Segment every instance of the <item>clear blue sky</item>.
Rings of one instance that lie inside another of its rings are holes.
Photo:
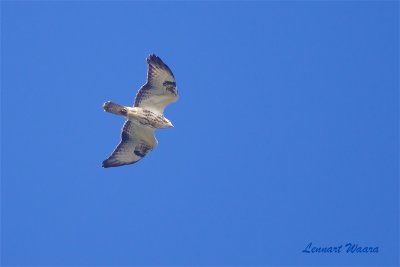
[[[399,160],[399,2],[393,1],[217,2],[173,2],[49,1],[15,2],[1,2],[1,241],[1,260],[3,265],[340,265],[394,265],[398,264]],[[166,115],[176,128],[156,131],[159,146],[138,164],[110,169],[101,169],[101,163],[118,143],[123,119],[102,111],[102,103],[108,100],[131,106],[138,88],[145,82],[146,58],[151,52],[160,56],[174,72],[180,94],[180,100],[167,108]],[[301,252],[310,241],[317,246],[338,246],[349,242],[365,246],[379,246],[378,254],[307,254]]]

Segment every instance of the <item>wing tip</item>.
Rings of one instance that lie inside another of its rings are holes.
[[[160,57],[159,57],[154,54],[150,54],[147,58],[148,59],[146,59],[148,63],[154,63],[160,65],[164,65],[164,64]]]
[[[169,69],[168,65],[163,62],[160,57],[159,57],[154,54],[150,54],[146,59],[150,69],[151,64],[154,69],[154,66],[159,66],[157,67],[165,70],[170,73],[170,74],[174,79],[174,75],[170,68]]]
[[[104,168],[117,167],[126,165],[130,165],[135,163],[139,161],[141,158],[140,159],[135,161],[129,162],[125,162],[115,161],[115,160],[113,161],[109,159],[103,161],[102,163],[102,167]]]
[[[112,165],[108,160],[104,160],[102,163],[102,167],[104,168],[108,168],[113,166]]]

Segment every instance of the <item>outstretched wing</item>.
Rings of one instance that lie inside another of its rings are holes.
[[[147,82],[140,89],[136,96],[134,107],[141,107],[152,111],[157,113],[162,114],[166,106],[178,99],[178,93],[174,76],[172,72],[168,66],[158,57],[154,55],[150,55],[147,59],[148,66],[147,75]]]
[[[125,122],[125,123],[122,129],[121,138],[120,142],[109,158],[104,161],[102,165],[104,168],[121,166],[135,163],[141,159],[157,145],[157,141],[154,135],[154,129],[146,127],[140,127],[129,120]]]

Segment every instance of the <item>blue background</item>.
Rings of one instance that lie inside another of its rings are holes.
[[[399,68],[399,3],[395,1],[281,2],[78,2],[7,2],[1,2],[1,161],[1,260],[3,265],[378,265],[398,265],[399,116],[398,80]],[[138,88],[145,82],[146,56],[155,52],[170,66],[176,77],[180,95],[179,101],[167,108],[166,114],[176,128],[157,131],[158,147],[138,164],[110,169],[101,169],[101,163],[112,151],[119,141],[123,119],[102,111],[102,103],[108,100],[131,106]],[[306,254],[301,252],[310,241],[316,246],[339,246],[349,242],[365,246],[379,247],[378,254]]]

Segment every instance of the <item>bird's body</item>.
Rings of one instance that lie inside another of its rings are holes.
[[[127,120],[122,128],[121,141],[110,157],[103,162],[103,167],[115,167],[134,163],[140,160],[158,144],[154,134],[155,129],[160,129],[174,127],[168,119],[164,117],[163,112],[166,106],[178,99],[178,93],[174,77],[168,66],[164,64],[160,58],[154,55],[150,55],[147,59],[148,64],[147,81],[141,88],[137,94],[135,101],[134,107],[123,106],[109,101],[103,104],[104,110],[111,113],[125,117]]]
[[[166,118],[165,118],[163,114],[159,114],[147,109],[142,108],[138,107],[129,107],[121,106],[110,101],[107,101],[103,106],[104,110],[108,112],[123,116],[137,125],[142,127],[146,127],[156,129],[170,128],[173,127],[172,123]]]

